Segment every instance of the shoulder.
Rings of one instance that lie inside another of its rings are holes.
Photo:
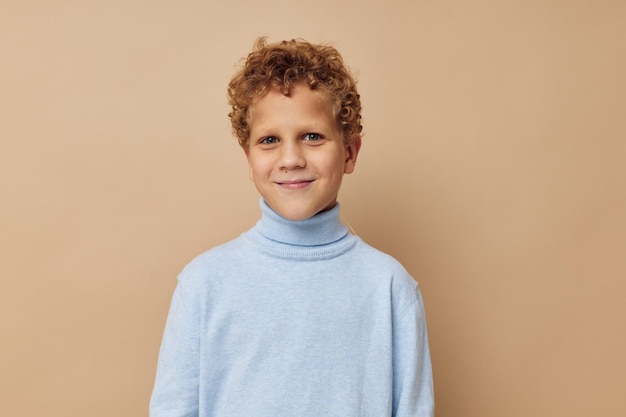
[[[357,250],[356,254],[361,262],[369,269],[381,273],[395,277],[411,286],[415,286],[418,284],[410,275],[403,265],[395,258],[391,255],[377,249],[365,242],[359,238],[359,242],[357,246]]]
[[[377,281],[381,280],[386,281],[386,285],[389,289],[396,304],[400,306],[408,306],[416,302],[419,296],[418,282],[414,278],[398,260],[389,254],[379,250],[361,240],[357,246],[356,259],[362,270]]]
[[[189,285],[201,285],[206,282],[209,278],[221,275],[231,270],[233,265],[237,265],[238,260],[242,258],[242,248],[245,244],[245,240],[240,236],[232,240],[210,249],[196,256],[183,268],[178,277],[179,282]]]

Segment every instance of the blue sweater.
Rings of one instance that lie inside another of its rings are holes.
[[[304,221],[289,221],[278,215],[262,201],[262,217],[254,227],[237,238],[196,257],[181,273],[173,297],[160,352],[156,379],[150,406],[150,417],[256,417],[335,416],[339,417],[432,416],[434,404],[431,367],[422,299],[416,283],[397,261],[369,246],[339,222],[339,205]]]

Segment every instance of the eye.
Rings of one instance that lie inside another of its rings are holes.
[[[264,138],[259,141],[260,144],[264,144],[269,145],[274,144],[279,142],[278,138],[270,136]]]
[[[303,139],[306,141],[317,141],[321,139],[322,139],[322,135],[321,135],[317,133],[308,133],[304,135]]]

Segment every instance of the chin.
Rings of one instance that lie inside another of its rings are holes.
[[[288,212],[286,213],[279,213],[283,217],[288,220],[293,221],[300,221],[308,219],[312,217],[318,213],[319,212],[295,212],[297,213],[292,212]]]
[[[293,208],[286,207],[281,210],[274,210],[279,214],[286,219],[292,221],[300,221],[305,220],[312,217],[321,211],[323,211],[313,208],[311,209],[295,207]]]
[[[278,213],[283,217],[291,221],[300,221],[308,219],[320,213],[328,210],[335,206],[335,203],[326,207],[319,208],[305,209],[300,209],[286,210]]]
[[[336,199],[329,202],[321,201],[317,202],[317,204],[310,204],[313,202],[299,201],[281,201],[277,199],[276,201],[271,201],[268,199],[264,199],[267,204],[277,213],[284,218],[291,221],[300,221],[308,219],[316,215],[317,214],[333,208],[337,203]]]

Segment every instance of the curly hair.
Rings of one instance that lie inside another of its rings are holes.
[[[296,83],[305,82],[311,89],[321,92],[330,102],[332,109],[343,135],[344,142],[348,143],[362,131],[360,97],[356,88],[356,82],[344,64],[341,55],[334,47],[326,45],[317,45],[298,39],[270,44],[266,44],[266,38],[262,37],[256,41],[252,52],[248,55],[243,68],[234,75],[228,86],[228,97],[232,110],[228,115],[231,121],[233,133],[244,150],[249,146],[249,107],[270,88],[278,88],[284,95],[289,95],[292,88]]]

